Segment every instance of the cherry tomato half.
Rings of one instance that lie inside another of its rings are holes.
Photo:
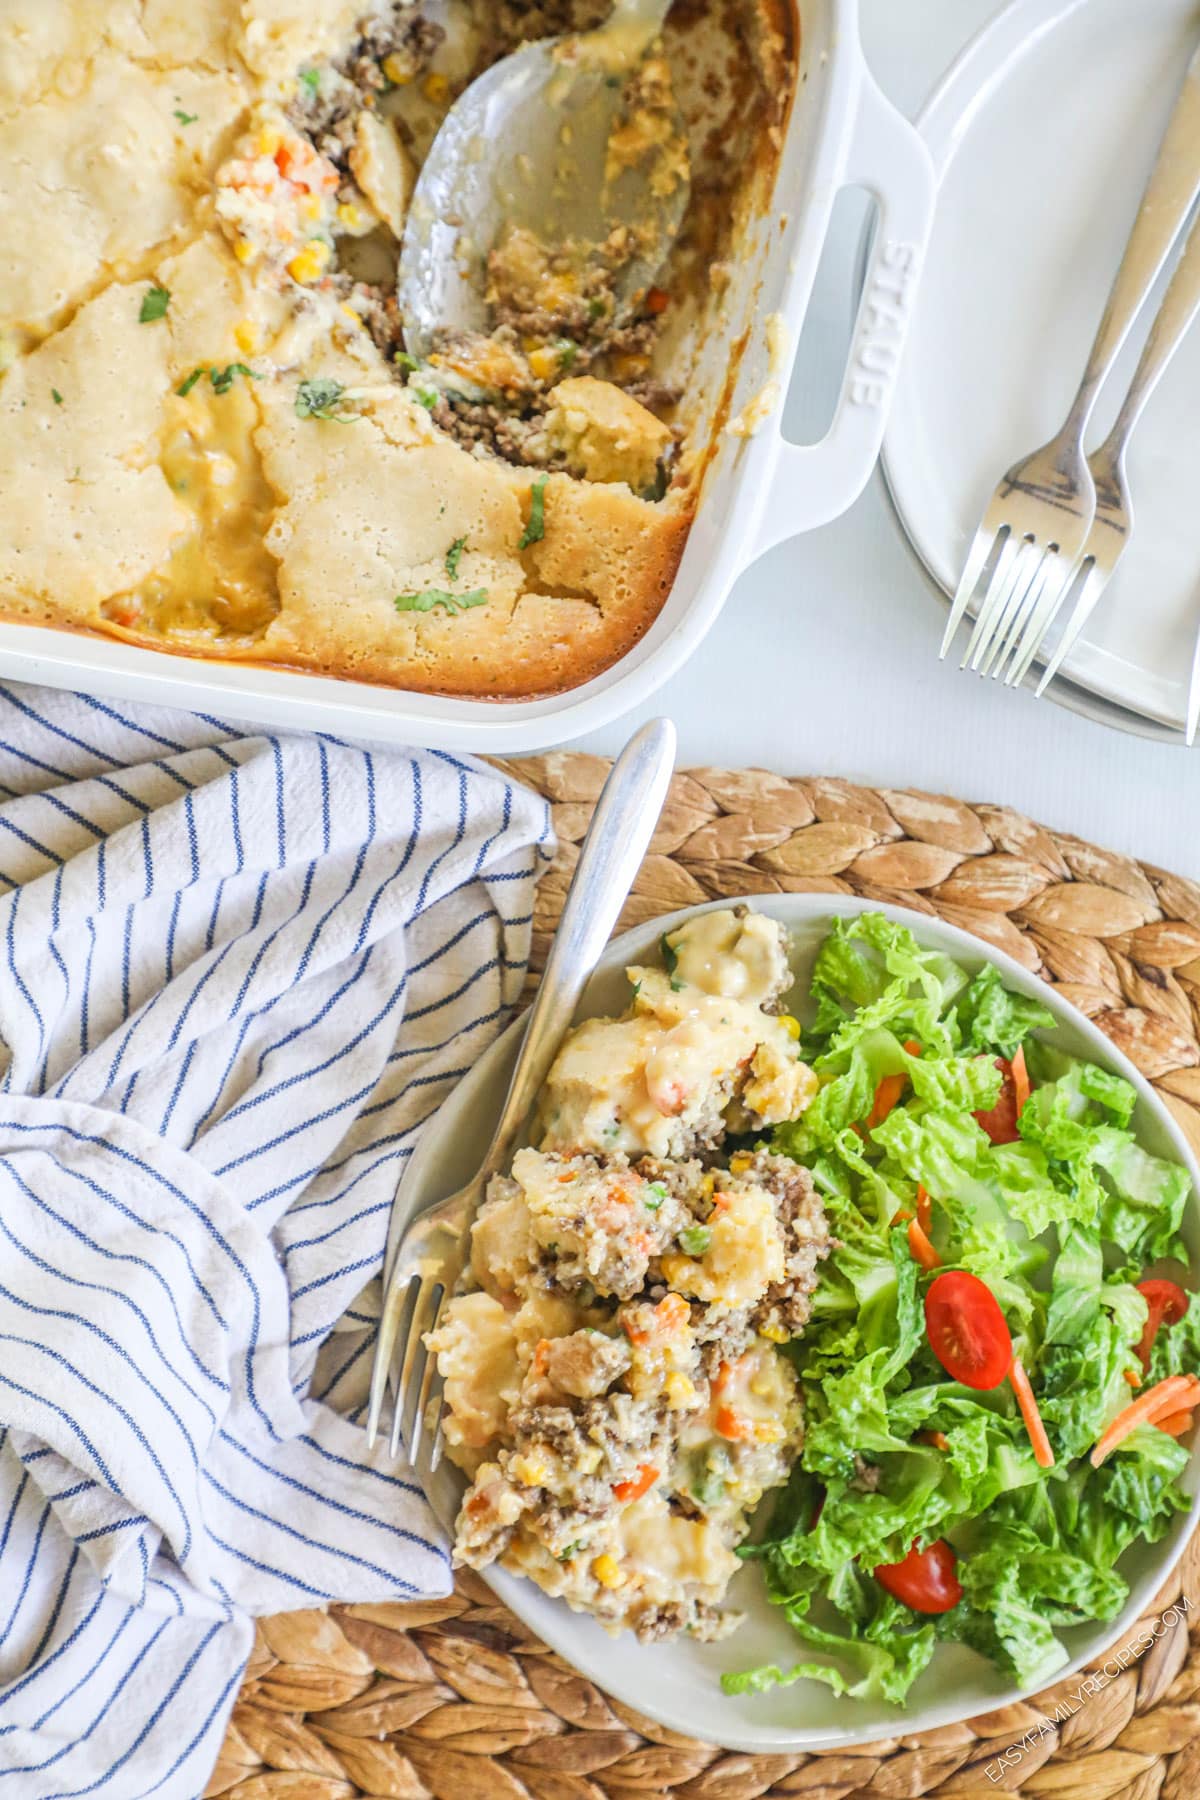
[[[887,1591],[912,1610],[925,1614],[941,1614],[952,1610],[963,1598],[963,1590],[956,1574],[956,1554],[944,1539],[938,1539],[919,1552],[915,1544],[903,1561],[893,1565],[879,1565],[874,1571],[875,1577]]]
[[[1171,1325],[1180,1322],[1189,1309],[1190,1297],[1176,1282],[1163,1278],[1149,1278],[1137,1284],[1138,1290],[1147,1301],[1148,1317],[1136,1351],[1144,1372],[1148,1372],[1151,1351],[1161,1324]]]
[[[996,1063],[1003,1073],[1003,1082],[996,1105],[988,1111],[977,1111],[972,1115],[994,1145],[1019,1141],[1018,1120],[1022,1101],[1012,1063],[1003,1058],[996,1058]]]
[[[935,1355],[952,1379],[977,1390],[995,1389],[1005,1378],[1013,1361],[1012,1339],[1000,1307],[987,1285],[970,1273],[958,1270],[939,1275],[931,1284],[925,1296],[925,1317],[928,1340]]]

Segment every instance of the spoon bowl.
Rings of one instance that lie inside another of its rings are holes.
[[[660,111],[642,152],[638,154],[638,101],[633,84],[666,14],[668,0],[628,0],[596,31],[528,43],[492,66],[467,87],[443,120],[420,172],[409,209],[399,262],[398,296],[409,353],[423,360],[440,333],[488,331],[488,255],[509,228],[528,232],[551,252],[568,247],[579,257],[596,257],[615,231],[627,228],[629,249],[612,270],[613,320],[621,323],[653,280],[680,228],[689,193],[683,122],[673,102]],[[632,143],[632,153],[613,154]]]

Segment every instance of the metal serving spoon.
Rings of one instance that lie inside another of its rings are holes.
[[[390,1443],[395,1456],[403,1433],[413,1468],[427,1492],[442,1455],[440,1390],[433,1420],[426,1415],[436,1376],[435,1363],[423,1344],[453,1290],[469,1253],[469,1230],[492,1175],[507,1165],[528,1115],[568,1029],[584,987],[616,923],[658,821],[673,769],[676,735],[671,721],[661,718],[642,726],[618,757],[596,805],[538,990],[532,1003],[504,1105],[479,1170],[463,1189],[406,1221],[402,1183],[394,1203],[386,1262],[385,1293],[373,1368],[367,1428],[369,1445],[375,1443],[390,1382],[396,1393]]]
[[[657,157],[646,155],[611,180],[606,179],[610,138],[621,122],[625,85],[658,35],[671,0],[616,0],[610,19],[592,32],[531,42],[496,63],[468,86],[445,117],[424,162],[410,204],[399,261],[398,298],[409,353],[425,358],[438,331],[488,330],[486,258],[507,225],[524,228],[550,249],[570,243],[600,246],[618,226],[630,226],[640,247],[614,274],[615,317],[620,320],[653,279],[680,227],[690,188],[685,174],[665,184]],[[671,120],[672,136],[682,142],[684,126],[676,110]]]

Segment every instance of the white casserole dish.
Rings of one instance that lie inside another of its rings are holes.
[[[723,434],[705,475],[690,535],[671,593],[649,632],[626,656],[593,680],[559,695],[511,703],[449,698],[288,670],[188,658],[63,631],[0,621],[0,669],[6,677],[221,715],[283,729],[320,730],[362,741],[497,753],[535,749],[575,737],[620,715],[652,694],[696,648],[724,604],[737,578],[765,549],[839,516],[861,492],[877,460],[933,210],[935,183],[929,154],[910,123],[883,97],[867,70],[858,37],[858,0],[799,0],[800,48],[794,95],[771,208],[742,236],[737,276],[727,295],[725,337],[711,348],[718,372],[736,356],[735,343],[750,330],[733,397],[734,415],[773,381],[782,402],[836,196],[843,187],[865,187],[879,203],[879,220],[837,408],[828,433],[817,445],[797,447],[783,439],[777,404],[753,437]],[[771,359],[765,322],[774,314],[783,322]]]

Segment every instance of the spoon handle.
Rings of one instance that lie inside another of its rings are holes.
[[[673,768],[676,731],[670,720],[656,719],[643,726],[628,743],[611,770],[593,814],[541,981],[532,1005],[511,1083],[485,1162],[489,1170],[505,1164],[572,1019],[584,985],[611,934],[658,821]]]

